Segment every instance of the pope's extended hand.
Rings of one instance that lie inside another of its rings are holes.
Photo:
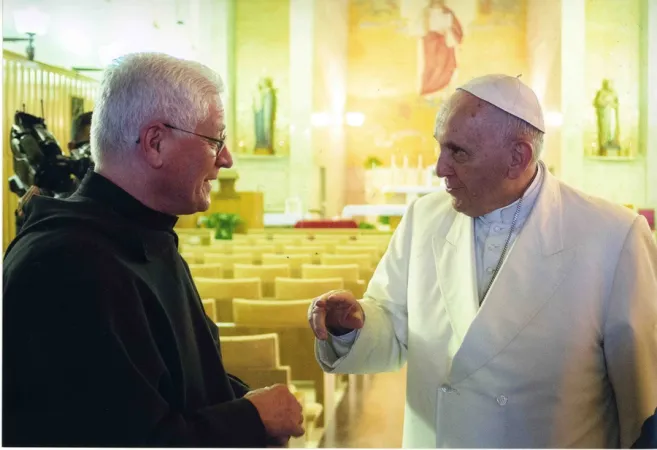
[[[314,299],[308,310],[308,317],[309,323],[317,339],[322,340],[327,340],[329,332],[334,335],[343,335],[353,330],[362,328],[364,324],[364,312],[360,304],[351,292],[342,290],[334,290]]]

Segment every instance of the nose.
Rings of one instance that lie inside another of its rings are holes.
[[[453,174],[453,169],[450,161],[449,160],[449,156],[447,151],[441,151],[438,160],[436,168],[436,174],[440,179]]]
[[[226,145],[222,151],[220,153],[216,161],[216,166],[222,168],[220,167],[227,168],[231,168],[233,164],[232,154],[231,154],[227,145]]]

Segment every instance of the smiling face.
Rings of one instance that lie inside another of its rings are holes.
[[[162,153],[162,165],[158,171],[160,198],[166,198],[166,209],[169,214],[176,215],[190,214],[205,211],[209,208],[211,199],[211,180],[216,180],[220,168],[230,168],[232,164],[232,157],[227,147],[224,147],[217,157],[218,145],[200,136],[169,129],[165,129],[161,147]],[[224,113],[222,104],[211,104],[207,119],[198,124],[194,130],[188,130],[201,135],[218,139],[225,134]]]
[[[512,202],[512,182],[509,178],[509,173],[512,162],[512,151],[504,141],[502,133],[502,125],[503,113],[491,105],[464,91],[458,91],[450,98],[444,119],[439,117],[436,123],[435,137],[441,147],[436,172],[439,177],[444,178],[448,193],[452,196],[453,206],[457,211],[472,217],[478,217]]]

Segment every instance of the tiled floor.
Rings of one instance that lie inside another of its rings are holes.
[[[406,380],[406,372],[403,368],[400,372],[369,375],[366,380],[362,380],[354,386],[350,382],[350,389],[337,410],[335,423],[327,430],[320,447],[345,448],[401,448]]]

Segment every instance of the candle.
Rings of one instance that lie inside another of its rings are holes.
[[[407,169],[408,167],[408,156],[406,155],[404,155],[403,161],[403,165],[404,169]]]
[[[422,155],[421,153],[418,157],[418,168],[421,169],[423,168],[423,160]]]

